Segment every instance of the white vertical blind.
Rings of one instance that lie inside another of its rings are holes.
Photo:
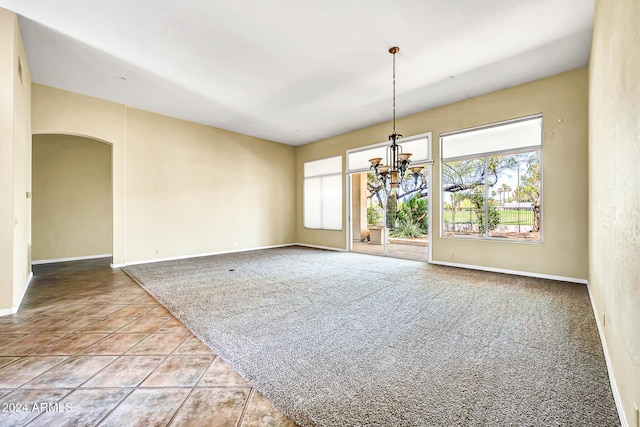
[[[542,117],[537,116],[533,118],[494,126],[468,130],[442,136],[442,156],[443,160],[470,156],[485,153],[499,152],[507,150],[516,150],[521,148],[541,146],[542,142]]]
[[[388,165],[388,159],[386,159],[386,154],[387,148],[390,144],[372,147],[367,149],[350,151],[347,156],[348,168],[348,172],[356,172],[370,169],[370,164],[369,159],[378,157],[383,159],[382,163]],[[429,134],[401,139],[398,145],[402,147],[403,152],[408,153],[412,153],[411,160],[412,163],[418,163],[425,162],[430,160],[429,153],[430,138],[431,134]]]
[[[342,156],[337,156],[304,163],[304,227],[308,228],[332,230],[342,230]]]
[[[317,160],[305,162],[304,165],[304,178],[310,177],[326,175],[333,174],[340,174],[342,171],[342,157],[340,156],[331,157]]]
[[[322,228],[322,177],[304,178],[304,228]]]
[[[342,175],[337,175],[323,176],[322,179],[322,228],[332,230],[342,230]]]

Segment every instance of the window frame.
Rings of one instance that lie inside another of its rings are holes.
[[[440,134],[440,221],[440,237],[448,239],[460,239],[514,243],[537,244],[543,243],[544,222],[543,217],[544,201],[543,157],[544,139],[544,120],[543,113],[521,117]],[[490,187],[487,181],[489,158],[499,156],[512,155],[539,152],[540,197],[541,201],[539,217],[540,221],[540,237],[536,240],[527,240],[492,236],[488,226],[489,216],[489,209],[488,196]],[[484,201],[483,205],[484,213],[484,234],[473,235],[469,236],[455,234],[445,235],[444,164],[448,162],[467,160],[482,159],[484,163],[484,177],[483,181]],[[478,151],[465,155],[446,158],[443,156],[446,137],[523,122],[532,120],[539,120],[540,126],[540,144],[521,146],[521,147],[490,151]]]

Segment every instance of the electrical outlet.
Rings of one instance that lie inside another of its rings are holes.
[[[603,327],[606,327],[606,313],[603,312],[602,319],[603,317]]]
[[[160,254],[159,253],[159,249],[156,249],[155,252],[156,255]]]

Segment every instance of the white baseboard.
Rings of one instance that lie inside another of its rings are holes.
[[[0,309],[0,317],[8,315],[14,314],[17,312],[17,308],[13,307],[12,308],[4,309]]]
[[[582,279],[567,277],[521,271],[489,267],[456,263],[437,261],[431,261],[430,264],[440,265],[470,269],[484,271],[530,277],[569,282],[582,284],[586,284],[588,283],[586,279]]]
[[[587,287],[592,308],[596,322],[597,328],[602,346],[611,387],[618,414],[619,414],[620,420],[622,427],[631,427],[627,419],[622,405],[622,401],[617,384],[613,375],[612,366],[610,359],[606,341],[599,315],[592,293],[590,284],[587,281]]]
[[[324,246],[314,245],[302,243],[294,243],[286,246],[300,246],[319,249],[334,251],[342,252],[346,252],[348,250],[341,248],[330,247]]]
[[[43,260],[38,260],[32,261],[32,265],[37,265],[62,262],[75,261],[87,260],[112,257],[112,254],[103,254],[99,255],[85,256],[73,257],[63,258]]]
[[[30,272],[27,278],[27,281],[24,288],[22,293],[20,296],[16,305],[10,308],[6,309],[0,309],[0,317],[17,313],[17,312],[26,293],[33,278],[33,272]]]
[[[221,251],[205,253],[194,254],[181,256],[161,258],[145,260],[134,261],[130,261],[123,264],[111,264],[111,268],[117,268],[124,267],[130,265],[134,265],[169,261],[202,257],[225,254],[244,252],[259,250],[270,249],[276,248],[283,247],[293,246],[295,244],[282,244],[276,245],[241,249]]]

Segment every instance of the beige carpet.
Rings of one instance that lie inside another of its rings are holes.
[[[587,290],[583,285],[433,266],[420,262],[292,247],[126,267],[125,271],[287,415],[303,426],[615,426],[619,423]]]

